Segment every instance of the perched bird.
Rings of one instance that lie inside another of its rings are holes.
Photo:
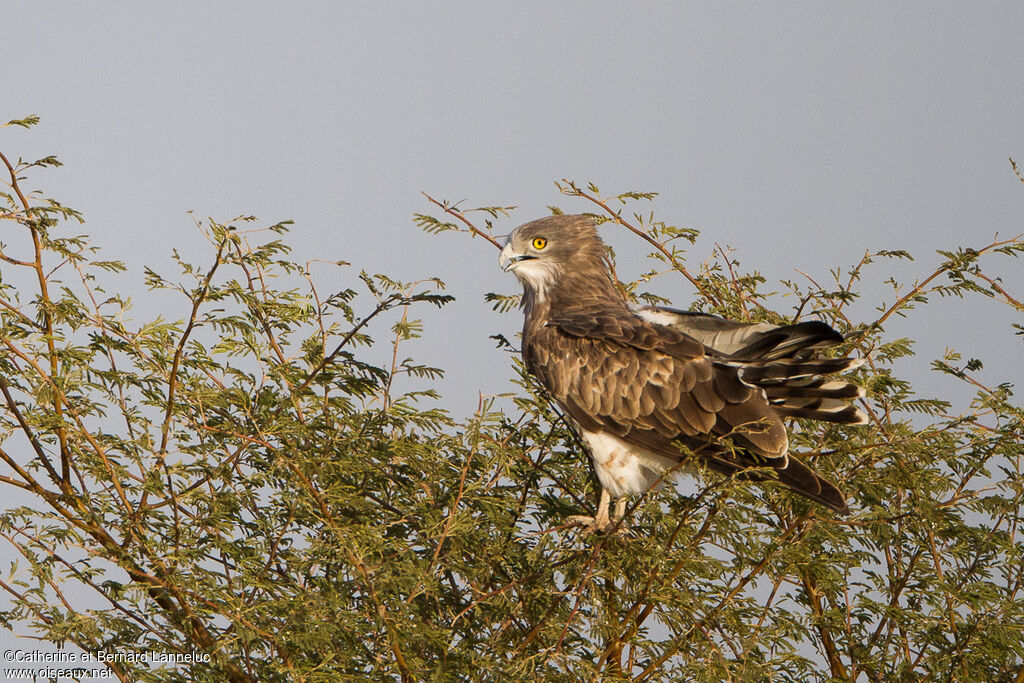
[[[614,283],[605,260],[605,249],[592,220],[582,215],[557,215],[526,223],[511,232],[498,260],[504,271],[512,271],[523,286],[522,308],[526,309],[521,348],[527,370],[536,377],[572,422],[589,450],[602,490],[597,516],[569,518],[591,530],[606,530],[622,517],[628,496],[642,493],[662,479],[665,473],[688,457],[700,457],[714,470],[757,480],[776,479],[791,490],[837,511],[846,512],[845,495],[833,484],[790,455],[784,417],[800,417],[849,424],[863,424],[867,417],[849,402],[864,395],[861,388],[833,376],[861,365],[862,359],[821,357],[816,351],[843,342],[843,336],[823,322],[813,321],[781,326],[741,323],[702,313],[630,304]],[[618,499],[614,519],[609,514],[611,499]]]

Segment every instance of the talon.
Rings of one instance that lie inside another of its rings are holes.
[[[592,534],[597,532],[604,533],[615,524],[605,515],[602,520],[600,515],[596,516],[574,515],[566,518],[566,523],[570,525],[583,527],[581,530],[584,535]]]
[[[626,536],[630,533],[628,527],[622,523],[626,502],[625,498],[617,501],[615,509],[615,516],[611,517],[609,512],[611,497],[608,491],[602,487],[598,510],[596,516],[574,515],[566,518],[566,525],[582,526],[582,534],[603,533],[611,531],[620,536]]]

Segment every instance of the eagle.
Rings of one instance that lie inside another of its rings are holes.
[[[806,321],[788,325],[739,322],[704,313],[630,303],[614,282],[594,220],[586,215],[555,215],[521,225],[508,236],[498,261],[504,272],[512,271],[523,286],[524,321],[521,350],[525,366],[569,419],[589,451],[602,490],[596,516],[571,516],[568,522],[585,526],[588,532],[608,530],[620,522],[629,497],[647,491],[688,458],[699,457],[714,471],[753,480],[776,480],[789,489],[840,513],[848,512],[843,491],[790,454],[785,418],[794,417],[861,425],[868,419],[851,401],[864,396],[864,389],[835,376],[862,365],[864,359],[824,357],[820,350],[840,344],[845,337],[822,321]],[[614,518],[609,514],[612,500],[616,501]]]

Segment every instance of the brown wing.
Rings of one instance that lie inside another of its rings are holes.
[[[634,306],[631,310],[644,319],[689,335],[703,344],[713,355],[738,368],[742,381],[763,388],[776,415],[812,419],[847,424],[866,424],[869,418],[851,402],[865,395],[864,389],[837,375],[862,365],[863,359],[824,356],[820,350],[842,344],[844,337],[822,321],[807,321],[786,325],[736,322],[703,313],[651,306]]]
[[[757,479],[775,478],[792,490],[841,512],[847,512],[845,498],[839,488],[787,454],[788,440],[784,424],[771,405],[763,389],[741,381],[738,368],[705,355],[702,344],[678,330],[647,322],[626,312],[612,311],[555,317],[524,336],[524,353],[529,371],[539,378],[553,397],[585,430],[611,432],[630,443],[670,458],[680,458],[680,442],[699,455],[716,471]],[[773,469],[774,476],[745,470],[766,465]],[[741,448],[731,448],[718,440],[727,436]]]
[[[711,442],[716,437],[727,436],[761,458],[785,460],[788,442],[784,424],[772,411],[762,391],[740,380],[737,369],[708,357],[700,343],[680,331],[646,322],[626,311],[611,311],[554,317],[523,340],[527,366],[570,415],[586,429],[608,431],[638,445],[670,457],[679,457],[679,448],[671,442],[679,440],[692,447]]]

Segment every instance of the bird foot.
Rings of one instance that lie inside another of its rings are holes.
[[[610,519],[608,515],[599,515],[594,516],[578,515],[570,516],[566,518],[566,525],[582,527],[581,532],[585,535],[596,533],[602,533],[613,532],[617,535],[624,536],[629,534],[629,530],[617,520]]]
[[[572,526],[577,526],[582,527],[582,534],[589,534],[606,531],[611,526],[611,521],[606,515],[602,520],[600,515],[596,516],[574,515],[566,518],[566,524]]]

